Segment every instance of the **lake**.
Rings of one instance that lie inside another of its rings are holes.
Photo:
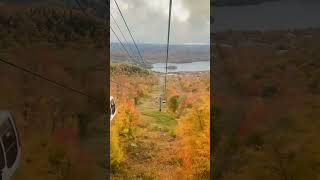
[[[168,67],[168,73],[173,72],[187,72],[204,71],[209,71],[210,69],[210,61],[196,61],[198,62],[184,63],[168,63],[168,66],[175,66],[178,68],[174,69],[169,69]],[[153,63],[153,68],[150,70],[157,72],[161,72],[165,73],[166,69],[166,64],[164,63],[155,63],[154,65]]]

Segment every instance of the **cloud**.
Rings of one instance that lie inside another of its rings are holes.
[[[169,7],[169,0],[117,0],[118,3],[125,17],[129,27],[131,30],[133,35],[137,42],[165,43],[167,36],[168,15]],[[210,38],[210,0],[173,0],[172,5],[172,15],[170,43],[176,44],[181,43],[208,43]],[[119,24],[124,33],[126,30],[119,13],[113,1],[111,1],[111,12]],[[111,34],[111,40],[116,41],[114,37]],[[129,34],[126,34],[127,39],[129,39]],[[111,22],[111,26],[115,26]]]

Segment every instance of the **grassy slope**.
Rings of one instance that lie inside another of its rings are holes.
[[[128,153],[128,157],[127,162],[130,169],[127,173],[129,178],[145,178],[166,179],[174,177],[177,164],[171,163],[177,160],[176,154],[174,150],[175,144],[175,138],[171,136],[170,132],[176,128],[176,120],[172,116],[167,113],[163,112],[159,112],[158,106],[159,104],[153,100],[160,94],[156,91],[152,93],[150,98],[142,100],[142,104],[138,106],[140,113],[141,125],[140,123],[139,135],[136,140],[137,148],[132,150],[132,148],[127,148]]]
[[[159,105],[157,99],[160,93],[160,89],[159,85],[155,85],[147,96],[143,97],[140,100],[137,109],[139,113],[140,121],[137,125],[137,133],[134,139],[122,138],[122,145],[124,149],[125,159],[121,167],[120,171],[112,175],[111,179],[133,179],[137,178],[150,179],[155,179],[169,178],[173,176],[176,165],[169,162],[175,161],[176,154],[174,150],[175,143],[175,139],[171,136],[171,132],[176,128],[176,120],[169,114],[165,112],[159,112]],[[127,74],[124,79],[131,81],[133,80],[131,76],[136,76],[130,69],[129,67],[123,64],[112,69],[113,74],[118,74],[114,78],[119,78],[119,74]],[[143,71],[135,70],[139,75]],[[122,102],[118,102],[118,104]]]
[[[124,160],[119,169],[112,175],[112,179],[179,179],[179,173],[181,170],[181,160],[178,156],[177,151],[178,147],[176,135],[176,130],[178,123],[176,117],[164,107],[160,113],[159,108],[159,100],[158,98],[161,93],[162,87],[157,83],[153,85],[148,84],[147,81],[141,81],[141,76],[136,76],[132,71],[128,72],[130,66],[123,64],[111,68],[111,78],[116,79],[120,83],[126,84],[130,88],[134,81],[137,84],[145,84],[152,88],[148,95],[141,98],[137,106],[138,114],[140,121],[136,126],[137,128],[136,136],[134,138],[120,137],[125,156]],[[128,90],[121,87],[116,91],[116,85],[112,84],[111,93],[116,94],[117,91],[126,91]],[[179,86],[176,87],[181,90],[179,80],[175,79],[170,80]],[[181,96],[186,96],[187,91],[180,90]],[[181,79],[187,79],[193,74],[186,74],[186,77]],[[119,97],[118,103],[125,103]],[[130,91],[134,91],[138,88],[134,89],[130,89]],[[134,72],[137,72],[142,73],[137,70]],[[184,75],[180,75],[182,78]],[[115,119],[119,121],[120,119]]]

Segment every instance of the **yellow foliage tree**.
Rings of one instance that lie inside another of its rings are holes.
[[[119,138],[118,127],[116,126],[112,126],[110,130],[110,158],[111,168],[114,169],[118,168],[119,165],[123,159],[123,152],[121,148],[121,143],[120,145]]]
[[[125,137],[134,137],[135,129],[136,125],[139,121],[139,117],[137,112],[132,102],[130,101],[125,105],[122,104],[118,106],[118,112],[115,118],[113,119],[110,131],[110,153],[111,167],[114,171],[115,170],[117,169],[124,158],[124,153],[122,149],[120,139],[120,135],[121,135]]]
[[[204,98],[198,101],[193,108],[189,109],[186,114],[181,117],[178,122],[177,134],[179,145],[177,149],[179,155],[182,160],[182,165],[183,169],[182,172],[185,176],[185,178],[209,178],[210,174],[210,104],[209,99]]]

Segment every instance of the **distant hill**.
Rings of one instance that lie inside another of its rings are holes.
[[[151,71],[149,71],[145,69],[138,66],[124,63],[111,63],[110,66],[110,72],[112,76],[123,75],[128,75],[126,76],[134,75],[138,75],[145,76],[150,75]]]
[[[188,45],[182,44],[180,45],[174,44],[170,45],[169,54],[169,61],[178,63],[198,61],[210,61],[210,45],[200,45],[192,44]],[[138,47],[142,54],[142,55],[148,62],[153,63],[164,62],[166,55],[166,44],[148,44],[138,44]],[[123,61],[128,59],[127,54],[122,50],[122,46],[118,43],[111,43],[110,50],[111,56],[113,61]],[[133,55],[132,50],[135,51],[135,54],[138,58],[138,54],[133,44],[124,44]]]

